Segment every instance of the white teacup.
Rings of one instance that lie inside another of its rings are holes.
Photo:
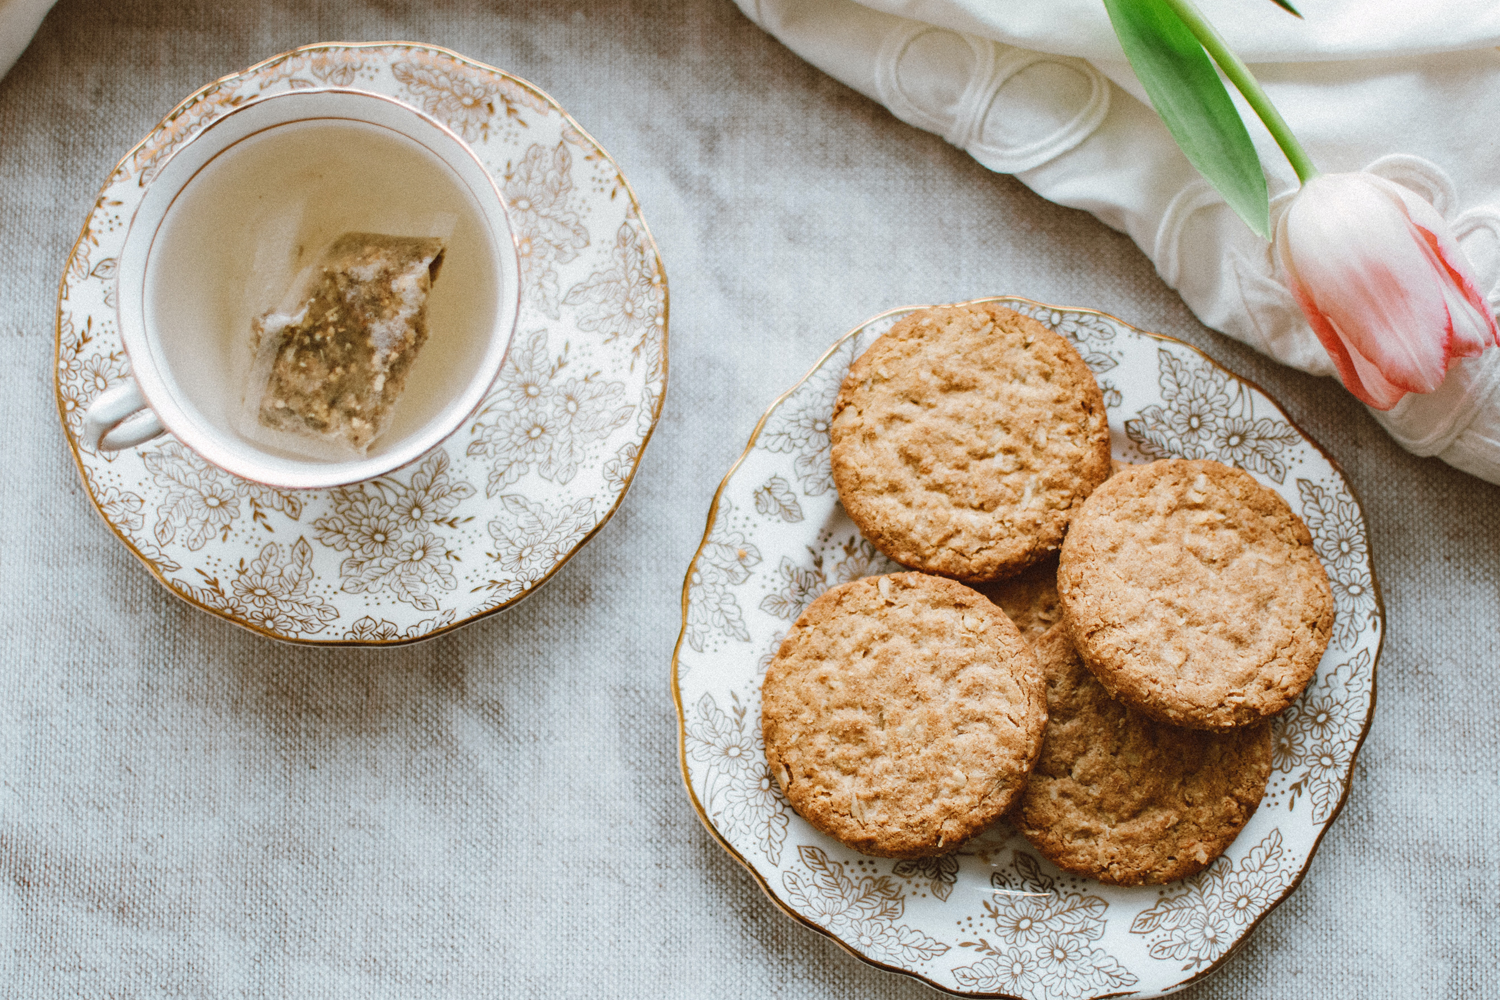
[[[479,405],[499,372],[514,332],[519,298],[519,263],[504,201],[491,175],[464,141],[432,117],[391,98],[344,88],[284,92],[244,104],[224,115],[176,150],[154,178],[136,212],[120,256],[117,307],[122,338],[134,379],[100,395],[84,414],[82,443],[104,451],[131,447],[169,431],[203,458],[233,475],[279,488],[318,489],[374,478],[414,460],[454,432]],[[422,236],[436,218],[451,229],[441,272],[428,297],[428,338],[414,362],[391,425],[361,457],[322,461],[254,442],[237,430],[250,358],[250,320],[275,305],[299,268],[328,240],[346,230]]]

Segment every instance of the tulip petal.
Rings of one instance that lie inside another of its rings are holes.
[[[1297,255],[1300,272],[1317,306],[1341,333],[1351,350],[1373,362],[1389,381],[1410,391],[1430,392],[1440,384],[1446,371],[1445,336],[1449,317],[1434,262],[1424,240],[1418,240],[1399,196],[1371,184],[1348,185],[1329,203],[1309,202],[1302,221],[1307,244],[1321,251],[1306,265],[1307,251]]]
[[[1450,315],[1453,338],[1449,353],[1460,358],[1476,356],[1489,346],[1500,344],[1500,330],[1497,326],[1493,310],[1479,289],[1466,256],[1448,231],[1444,220],[1430,203],[1400,185],[1390,184],[1391,188],[1403,202],[1411,221],[1426,245],[1437,267],[1441,268],[1450,283],[1442,287]]]
[[[1467,273],[1467,262],[1460,259],[1458,263],[1462,269],[1455,268],[1448,257],[1443,254],[1444,244],[1453,242],[1443,235],[1418,227],[1418,230],[1427,242],[1433,254],[1450,277],[1450,284],[1442,286],[1450,320],[1450,342],[1447,348],[1451,356],[1470,357],[1479,355],[1488,347],[1500,343],[1500,335],[1492,310]]]
[[[1345,382],[1347,388],[1357,384],[1360,390],[1354,393],[1357,398],[1378,409],[1388,410],[1396,405],[1410,390],[1392,383],[1374,363],[1357,352],[1352,351],[1348,354],[1350,363],[1356,374],[1355,383]]]
[[[1450,357],[1466,358],[1481,355],[1486,348],[1495,344],[1496,331],[1493,316],[1486,311],[1482,313],[1474,309],[1472,303],[1455,289],[1446,289],[1445,293],[1450,319],[1450,336],[1448,351]]]
[[[1365,404],[1381,410],[1390,410],[1408,391],[1391,385],[1368,360],[1351,352],[1341,335],[1323,314],[1319,312],[1299,287],[1294,285],[1293,291],[1307,318],[1311,327],[1333,362],[1340,379],[1348,391]],[[1366,374],[1371,377],[1367,387]]]

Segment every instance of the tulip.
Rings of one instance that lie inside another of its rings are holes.
[[[1477,287],[1469,267],[1438,212],[1412,192],[1376,176],[1359,173],[1321,175],[1258,81],[1191,0],[1104,0],[1128,59],[1182,150],[1254,232],[1266,234],[1269,208],[1258,156],[1238,114],[1234,113],[1210,59],[1246,100],[1285,155],[1303,186],[1275,227],[1275,243],[1287,283],[1347,388],[1369,406],[1388,411],[1409,392],[1428,393],[1440,387],[1453,360],[1477,356],[1500,340],[1493,314]],[[1300,18],[1288,0],[1274,1]]]
[[[1361,402],[1388,411],[1409,392],[1426,393],[1438,389],[1454,359],[1476,356],[1500,341],[1493,312],[1478,288],[1469,265],[1435,208],[1403,187],[1368,173],[1315,175],[1307,179],[1276,227],[1275,243],[1287,283],[1346,386]]]

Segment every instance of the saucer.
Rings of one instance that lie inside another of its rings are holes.
[[[916,306],[884,312],[842,336],[804,378],[772,403],[713,499],[703,542],[689,567],[682,594],[682,631],[672,660],[681,767],[693,806],[707,828],[782,910],[867,962],[961,996],[1048,1000],[1163,995],[1212,972],[1300,882],[1320,841],[1345,802],[1356,755],[1370,724],[1384,623],[1364,516],[1339,467],[1261,390],[1182,342],[1140,330],[1105,314],[1009,297],[994,300],[1056,329],[1076,347],[1103,389],[1115,458],[1132,463],[1177,457],[1214,459],[1241,468],[1281,495],[1306,522],[1332,585],[1336,607],[1332,640],[1303,696],[1273,722],[1274,767],[1261,805],[1225,853],[1200,874],[1167,885],[1119,887],[1059,871],[1002,820],[951,854],[914,861],[862,856],[816,830],[793,811],[767,767],[760,729],[760,687],[766,668],[794,620],[820,593],[847,580],[899,570],[863,537],[839,504],[831,474],[829,429],[834,400],[853,359]]]
[[[59,288],[55,386],[60,418],[90,499],[117,536],[170,591],[191,604],[263,635],[306,644],[388,645],[428,638],[512,606],[536,590],[605,524],[629,486],[660,413],[667,371],[667,285],[657,248],[619,166],[552,98],[524,80],[437,47],[402,43],[308,45],[217,81],[185,100],[120,162],[101,191],[69,259]],[[98,452],[80,444],[81,417],[91,401],[130,373],[115,315],[116,263],[135,209],[171,152],[225,112],[257,97],[289,90],[335,86],[387,95],[419,108],[461,134],[493,175],[507,203],[520,257],[522,297],[515,338],[495,386],[470,421],[419,460],[380,478],[324,491],[283,491],[231,477],[168,435],[131,451]]]

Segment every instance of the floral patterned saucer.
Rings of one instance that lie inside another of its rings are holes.
[[[392,644],[426,638],[510,606],[533,592],[604,525],[623,497],[660,413],[667,371],[667,286],[658,251],[618,165],[556,102],[528,82],[439,48],[401,43],[308,45],[211,84],[182,103],[121,161],[103,188],[68,261],[58,294],[56,391],[61,420],[91,499],[116,534],[170,590],[190,603],[262,634],[291,641],[334,644]],[[94,398],[129,374],[115,318],[116,262],[133,212],[169,153],[230,108],[265,94],[319,86],[355,87],[407,101],[446,123],[467,140],[494,175],[507,202],[521,263],[522,300],[516,336],[495,388],[470,423],[416,463],[375,480],[327,491],[283,492],[232,478],[169,437],[132,451],[102,454],[79,444],[81,415]]]
[[[866,961],[959,995],[1024,997],[1028,1000],[1161,995],[1216,969],[1259,921],[1295,888],[1347,794],[1353,761],[1370,721],[1384,618],[1372,571],[1364,515],[1339,469],[1263,392],[1186,344],[1136,329],[1099,312],[995,298],[1067,335],[1098,377],[1108,408],[1116,458],[1137,462],[1172,456],[1215,459],[1238,466],[1281,494],[1305,519],[1334,587],[1336,619],[1332,642],[1304,696],[1274,723],[1274,768],[1265,799],[1229,850],[1200,875],[1166,886],[1121,888],[1059,872],[1003,821],[952,855],[914,862],[865,857],[822,835],[791,811],[766,767],[759,723],[759,685],[773,652],[803,607],[831,585],[896,568],[861,536],[838,503],[830,471],[829,422],[834,399],[852,359],[914,306],[883,313],[843,336],[804,379],[771,406],[714,498],[703,543],[688,568],[673,678],[684,778],[701,821],[783,910]]]

